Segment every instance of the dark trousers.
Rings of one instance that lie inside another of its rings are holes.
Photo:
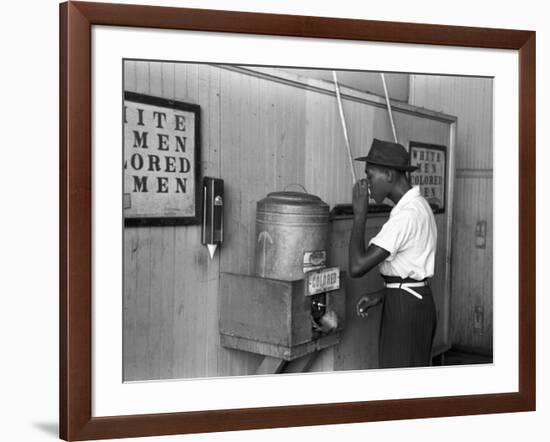
[[[420,299],[403,290],[384,288],[379,348],[379,368],[415,367],[431,365],[431,350],[436,327],[436,311],[434,301],[429,286],[411,288],[424,298]]]

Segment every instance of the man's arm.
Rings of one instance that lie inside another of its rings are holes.
[[[349,272],[351,277],[360,277],[366,274],[389,256],[389,252],[381,247],[371,244],[366,251],[365,248],[364,242],[365,228],[365,222],[361,222],[354,219],[354,223],[350,240],[349,251]]]
[[[365,245],[365,232],[368,213],[368,185],[366,180],[360,180],[354,185],[352,198],[354,213],[354,220],[350,239],[349,248],[348,264],[350,276],[355,277],[360,277],[364,275],[389,256],[389,252],[382,248],[371,244],[366,250]]]

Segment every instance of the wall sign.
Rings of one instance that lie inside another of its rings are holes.
[[[447,179],[446,166],[446,156],[447,148],[444,146],[410,141],[410,161],[411,165],[420,167],[415,171],[410,173],[410,181],[413,186],[419,186],[421,193],[426,199],[434,211],[434,213],[444,213],[446,205],[446,183]]]
[[[124,139],[124,156],[123,160],[124,180],[123,197],[125,226],[175,225],[194,224],[200,223],[200,185],[200,106],[141,94],[125,92],[123,109]]]

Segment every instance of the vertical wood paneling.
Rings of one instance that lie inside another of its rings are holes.
[[[175,227],[162,228],[156,227],[150,229],[151,241],[151,256],[157,258],[152,260],[150,299],[150,315],[151,329],[150,333],[151,347],[148,353],[151,357],[151,376],[154,380],[173,377],[174,357],[174,324],[173,317],[174,299],[173,295],[175,280],[174,272],[175,268],[174,258],[175,254]],[[163,78],[162,63],[152,61],[149,65],[149,91],[151,95],[167,98],[174,98],[165,94],[163,84]]]
[[[222,271],[253,273],[253,268],[255,212],[256,202],[269,192],[282,190],[292,183],[304,184],[304,134],[305,116],[303,98],[303,92],[269,81],[229,71],[222,71],[222,95],[221,136],[223,141],[222,158],[222,167],[229,198],[227,209],[228,224],[227,228],[229,247],[233,250],[232,257],[222,258]]]
[[[174,89],[174,95],[176,99],[184,101],[187,96],[187,64],[181,63],[174,63],[174,74],[175,78]]]
[[[241,143],[239,129],[234,120],[239,119],[238,85],[239,75],[222,71],[220,89],[221,97],[220,122],[222,146],[222,161],[224,172],[224,182],[225,204],[224,208],[225,230],[224,248],[233,251],[234,260],[224,255],[221,259],[221,271],[226,272],[244,273],[247,269],[242,267],[241,251],[242,245],[238,241],[241,224],[246,221],[242,219],[241,210],[242,193],[240,167],[240,148]]]
[[[412,104],[458,116],[456,160],[457,173],[455,183],[454,208],[452,270],[451,323],[451,340],[454,344],[486,352],[492,352],[493,286],[492,195],[493,143],[492,133],[493,109],[493,84],[492,79],[414,75],[411,80],[411,92]],[[487,221],[486,249],[475,248],[475,226],[478,221]],[[482,307],[484,312],[483,330],[479,331],[475,329],[474,313],[476,306]]]
[[[146,62],[136,62],[135,68],[136,72],[136,84],[135,82],[136,89],[135,89],[137,93],[150,94],[150,63]]]
[[[153,365],[156,355],[149,353],[154,335],[151,324],[158,319],[151,316],[151,228],[146,227],[138,230],[125,229],[124,236],[125,243],[130,245],[130,253],[125,255],[125,268],[127,264],[130,270],[124,274],[124,294],[127,298],[123,301],[128,307],[124,319],[124,327],[127,332],[123,334],[127,339],[124,343],[125,358],[129,358],[130,362],[124,369],[125,380],[154,379]],[[139,62],[127,62],[128,73],[125,77],[129,83],[127,90],[133,87],[134,92],[149,93],[149,63]]]
[[[124,77],[124,87],[126,91],[136,92],[136,61],[125,60],[124,63],[123,73]]]
[[[197,348],[199,342],[197,338],[200,333],[201,312],[199,308],[199,298],[206,295],[203,290],[203,282],[206,278],[206,268],[208,264],[208,258],[193,229],[178,228],[176,232],[175,279],[175,308],[174,333],[178,341],[175,350],[175,361],[176,377],[196,376],[198,372],[202,374],[206,364],[202,361],[205,353]]]
[[[149,303],[151,272],[151,244],[149,229],[126,229],[124,239],[126,243],[124,261],[124,293],[126,297],[124,301],[125,308],[124,325],[125,332],[124,353],[124,358],[127,362],[124,368],[124,374],[125,380],[135,380],[148,378],[150,371],[150,358],[146,356],[148,348],[148,337],[150,332],[149,311]]]
[[[464,246],[455,248],[452,284],[453,288],[452,305],[452,333],[453,341],[460,345],[486,351],[492,351],[492,339],[493,283],[492,272],[493,268],[492,231],[493,220],[491,207],[492,191],[492,180],[486,179],[459,179],[457,181],[456,218],[455,242]],[[487,221],[486,247],[482,249],[475,247],[475,229],[477,221]],[[475,328],[474,313],[477,306],[483,308],[484,314],[483,329],[479,330]],[[477,201],[474,206],[470,201]]]
[[[125,230],[124,235],[123,270],[124,277],[123,298],[123,379],[136,379],[139,374],[138,370],[137,319],[140,312],[138,308],[138,274],[137,270],[138,260],[133,255],[138,249],[138,230],[131,231]]]
[[[241,210],[241,215],[245,222],[243,223],[241,233],[241,240],[246,246],[243,250],[244,254],[243,261],[246,266],[244,274],[252,274],[254,271],[254,246],[255,236],[254,232],[255,204],[254,192],[249,191],[259,179],[254,173],[256,161],[260,159],[265,154],[258,144],[258,126],[259,122],[258,105],[259,97],[257,84],[259,80],[249,76],[240,76],[240,82],[239,89],[248,93],[242,93],[241,108],[240,130],[241,138],[241,145],[244,149],[245,158],[241,158],[241,187],[244,191]],[[260,156],[254,155],[260,151],[262,151]]]
[[[161,256],[161,271],[159,272],[162,276],[160,287],[160,304],[159,309],[162,319],[159,332],[160,338],[159,346],[160,350],[159,379],[174,378],[174,356],[176,340],[174,333],[174,318],[173,314],[174,308],[175,270],[175,252],[176,248],[175,235],[175,228],[170,229],[163,229],[161,236],[161,245],[162,249]]]
[[[151,242],[150,255],[155,259],[151,259],[150,286],[148,297],[148,314],[147,318],[149,332],[147,338],[148,371],[150,379],[161,379],[168,375],[172,366],[173,352],[167,334],[171,332],[171,325],[168,321],[171,311],[168,307],[172,298],[171,294],[173,289],[173,251],[174,245],[172,241],[167,241],[174,229],[164,229],[160,227],[153,227],[151,231]],[[167,342],[164,338],[168,338]]]
[[[310,193],[314,193],[330,205],[344,202],[338,201],[341,190],[341,183],[343,179],[349,189],[351,181],[349,164],[337,105],[335,98],[330,96],[308,91],[306,100],[308,124],[306,126],[306,136],[305,140],[307,161],[305,186]],[[347,121],[353,114],[351,110],[352,103],[344,102],[344,111]],[[350,126],[348,121],[348,131]]]
[[[172,63],[161,63],[161,69],[162,73],[161,80],[161,96],[168,99],[175,99],[175,65]]]
[[[148,62],[149,68],[149,94],[156,96],[164,97],[163,91],[162,70],[162,63],[158,62]]]
[[[307,188],[315,185],[317,176],[321,173],[316,160],[319,151],[322,147],[320,144],[320,137],[321,117],[315,110],[320,107],[322,96],[308,91],[306,94],[306,124],[305,128],[306,132],[306,142],[305,157],[307,166],[305,172],[305,186],[312,194],[313,191]],[[318,189],[314,193],[318,194]]]
[[[203,108],[204,130],[202,136],[202,151],[203,171],[205,176],[220,177],[220,133],[219,129],[220,113],[220,74],[218,69],[203,64],[199,69],[199,85],[198,98],[200,103],[206,103]],[[218,322],[219,313],[218,302],[218,284],[221,249],[209,263],[207,273],[207,286],[204,294],[201,314],[204,331],[203,337],[204,341],[203,352],[206,364],[204,376],[218,376],[218,353],[219,345]]]
[[[225,201],[224,214],[226,222],[224,227],[227,240],[224,244],[224,249],[231,250],[233,257],[226,254],[220,257],[222,271],[232,271],[245,274],[248,270],[248,264],[245,258],[248,239],[243,232],[249,222],[244,218],[243,207],[246,203],[246,197],[244,193],[241,170],[242,164],[241,157],[242,151],[241,124],[239,120],[243,111],[243,97],[238,95],[241,88],[241,76],[232,73],[221,71],[221,82],[220,86],[221,102],[220,112],[221,126],[221,163],[223,170]],[[240,375],[247,374],[251,356],[246,353],[220,347],[219,354],[219,366],[220,372],[229,375]],[[226,296],[223,292],[219,296]]]
[[[206,357],[213,353],[205,351],[204,344],[207,339],[207,323],[205,319],[210,312],[206,311],[211,305],[210,298],[215,298],[216,294],[209,291],[209,273],[213,271],[217,272],[219,258],[209,259],[206,248],[200,244],[200,226],[183,226],[176,228],[176,280],[174,296],[178,307],[176,311],[177,316],[175,334],[177,338],[176,347],[177,361],[175,365],[176,377],[186,377],[201,376],[207,372],[207,366],[216,366],[215,362],[209,364]],[[200,95],[199,65],[184,65],[176,64],[174,71],[175,79],[174,92],[176,100],[201,105],[201,117],[208,108],[209,99],[207,94]],[[201,136],[207,140],[202,142],[202,146],[209,145],[209,118],[201,119]],[[210,170],[203,165],[202,174],[218,176],[219,168],[211,164]],[[207,149],[201,148],[201,158]]]
[[[492,169],[493,165],[492,144],[492,122],[493,116],[492,79],[486,78],[414,75],[411,81],[414,92],[414,100],[411,104],[425,107],[457,116],[459,120],[457,138],[457,151],[456,162],[457,169]]]

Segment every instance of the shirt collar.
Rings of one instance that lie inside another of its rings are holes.
[[[390,216],[393,216],[401,210],[413,200],[420,196],[420,189],[418,186],[414,186],[405,193],[393,208],[391,211]]]

